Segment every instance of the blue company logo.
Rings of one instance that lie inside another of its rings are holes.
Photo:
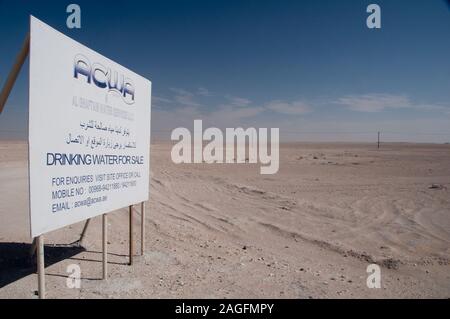
[[[132,81],[116,71],[106,67],[99,63],[93,63],[92,65],[85,55],[77,54],[74,60],[74,78],[78,78],[84,76],[89,84],[93,83],[97,87],[108,90],[108,94],[115,94],[120,95],[126,104],[134,104],[135,100],[135,89]]]

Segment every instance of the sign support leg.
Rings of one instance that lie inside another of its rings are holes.
[[[103,256],[103,279],[106,280],[107,280],[107,214],[103,214],[102,217],[102,232],[103,238],[102,242]]]
[[[141,256],[143,256],[145,251],[145,202],[142,202],[141,205]]]
[[[38,276],[38,291],[39,299],[45,299],[45,274],[44,253],[44,237],[41,235],[37,237],[37,254]]]
[[[133,263],[133,253],[134,249],[133,236],[133,205],[129,206],[129,265],[132,265]]]
[[[82,243],[82,242],[86,234],[88,226],[91,220],[90,217],[86,222],[84,226],[78,242],[81,247]]]

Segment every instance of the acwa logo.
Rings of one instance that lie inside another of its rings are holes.
[[[75,56],[74,63],[74,78],[85,78],[88,84],[93,84],[99,88],[108,90],[107,94],[115,94],[120,95],[126,104],[134,104],[135,100],[135,89],[131,80],[118,72],[99,63],[92,63],[83,55],[79,54]]]

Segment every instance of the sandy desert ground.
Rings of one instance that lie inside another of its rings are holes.
[[[147,205],[147,249],[144,256],[137,256],[133,266],[127,266],[128,234],[128,215],[125,209],[111,213],[109,219],[109,280],[101,281],[101,217],[96,217],[89,228],[83,249],[63,247],[78,239],[84,223],[76,224],[46,235],[47,269],[47,298],[423,298],[450,298],[450,145],[402,144],[384,144],[379,151],[373,144],[282,144],[280,151],[280,169],[277,175],[259,175],[259,164],[173,164],[170,159],[171,144],[155,143],[152,147],[152,173],[150,199]],[[33,262],[29,260],[27,160],[27,145],[23,142],[0,142],[0,298],[36,298],[37,278]],[[371,262],[381,265],[381,289],[369,289],[366,285],[366,268]],[[67,266],[74,263],[82,267],[81,289],[66,288]],[[136,212],[136,254],[139,247],[139,214]]]

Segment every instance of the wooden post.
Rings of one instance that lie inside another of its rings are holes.
[[[134,250],[133,235],[133,207],[131,204],[129,207],[129,265],[132,265],[133,263],[133,254]]]
[[[380,132],[378,132],[378,150],[380,147]]]
[[[38,277],[38,291],[39,299],[45,299],[45,274],[44,253],[44,237],[41,235],[37,237],[37,255]]]
[[[145,255],[144,254],[145,248],[145,202],[142,202],[141,205],[141,256]]]
[[[0,113],[2,112],[7,100],[16,80],[19,73],[25,61],[25,60],[29,53],[30,43],[30,34],[28,33],[24,41],[21,49],[17,56],[13,67],[10,72],[2,90],[0,93]]]
[[[106,280],[107,278],[107,214],[103,214],[102,217],[102,237],[103,259],[103,279]]]

